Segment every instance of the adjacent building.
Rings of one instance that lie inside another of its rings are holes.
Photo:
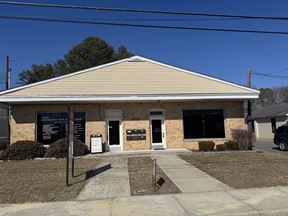
[[[198,140],[212,140],[219,144],[231,138],[231,129],[246,128],[243,107],[243,102],[248,99],[258,98],[259,91],[229,82],[186,70],[138,56],[129,58],[66,75],[13,89],[0,93],[0,101],[11,105],[11,143],[25,139],[37,141],[44,144],[49,144],[58,139],[66,136],[67,128],[68,108],[73,109],[75,116],[75,138],[82,140],[89,146],[90,142],[90,136],[94,134],[101,134],[104,140],[110,147],[111,151],[182,148],[197,148]]]
[[[0,103],[0,150],[6,148],[8,140],[8,110],[8,106]]]
[[[252,112],[252,117],[254,124],[254,130],[257,138],[261,139],[271,139],[274,137],[274,133],[277,128],[282,125],[286,123],[287,123],[288,115],[288,104],[276,104],[278,105],[274,105],[260,108],[253,111]]]

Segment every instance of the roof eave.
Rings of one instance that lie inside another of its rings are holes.
[[[0,102],[5,103],[17,103],[38,102],[121,102],[128,101],[135,102],[140,101],[138,102],[155,101],[175,101],[198,100],[217,100],[221,99],[226,100],[241,100],[254,99],[258,98],[258,94],[211,94],[197,94],[193,95],[128,95],[114,96],[116,95],[111,96],[107,95],[108,96],[39,96],[35,97],[7,96],[0,96]]]

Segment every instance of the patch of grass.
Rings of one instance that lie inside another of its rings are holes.
[[[131,157],[133,158],[128,158],[128,169],[129,173],[130,187],[131,195],[145,195],[162,194],[179,193],[181,192],[178,188],[168,177],[162,170],[159,166],[156,167],[157,173],[157,181],[161,176],[165,181],[161,188],[159,190],[155,191],[154,192],[154,188],[152,185],[152,159],[149,157]]]
[[[0,162],[0,203],[13,203],[36,202],[58,201],[75,199],[82,189],[86,181],[88,171],[94,170],[99,160],[95,159],[75,159],[75,174],[77,177],[72,178],[70,175],[70,180],[71,186],[67,187],[65,183],[66,175],[66,159],[61,159],[57,160],[36,160],[16,161]]]
[[[178,156],[198,168],[202,170],[226,184],[234,188],[240,189],[242,188],[265,187],[282,185],[283,186],[288,185],[288,155],[276,153],[268,152],[231,152],[227,153],[212,153],[182,154]]]

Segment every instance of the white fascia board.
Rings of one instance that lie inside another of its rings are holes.
[[[76,96],[71,96],[53,97],[55,96],[47,97],[6,97],[4,96],[0,97],[0,102],[7,103],[18,103],[25,102],[23,103],[32,102],[115,102],[132,101],[130,102],[137,101],[172,101],[195,100],[220,100],[218,99],[231,100],[235,99],[238,100],[253,99],[258,98],[258,94],[245,94],[223,95],[209,95],[204,95],[167,95],[161,96],[157,95],[153,96],[143,96],[139,95],[131,96],[80,96],[74,97]]]

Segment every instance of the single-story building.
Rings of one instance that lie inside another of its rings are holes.
[[[229,82],[186,70],[138,56],[129,58],[43,81],[13,89],[0,93],[0,102],[11,104],[11,143],[20,140],[35,140],[44,144],[49,144],[58,139],[66,136],[67,128],[67,111],[69,106],[75,113],[75,138],[84,141],[89,147],[91,134],[101,134],[105,142],[109,145],[111,150],[139,150],[165,148],[198,148],[198,140],[212,140],[219,144],[231,138],[231,129],[246,128],[243,107],[243,102],[248,99],[258,98],[259,91]]]
[[[288,117],[288,104],[276,104],[278,105],[274,105],[260,108],[252,111],[252,115],[251,116],[254,123],[254,129],[256,136],[256,138],[263,139],[271,139],[274,137],[274,133],[275,131],[278,127],[287,123]]]

